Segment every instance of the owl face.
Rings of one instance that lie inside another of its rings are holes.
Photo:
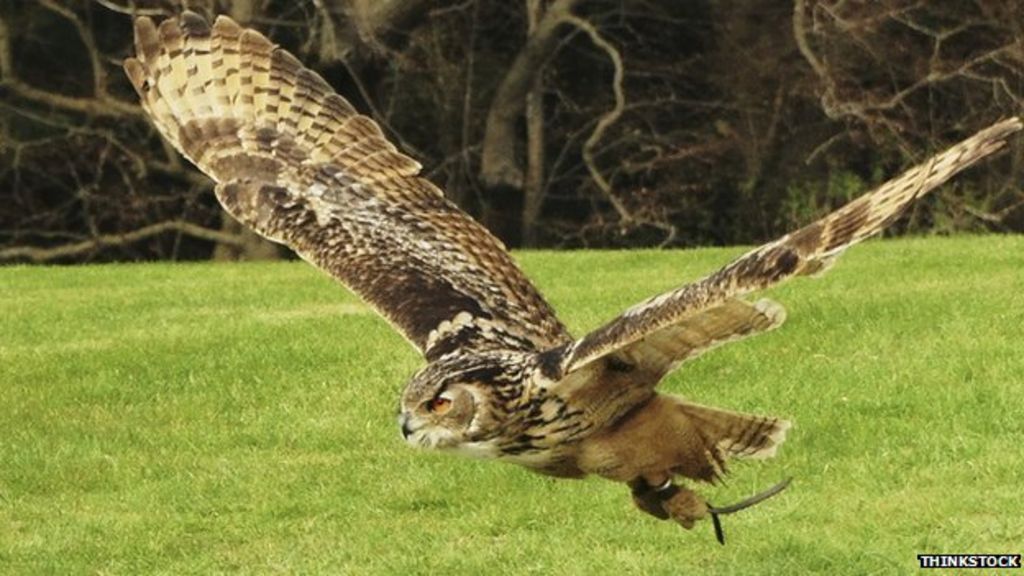
[[[402,395],[399,422],[402,434],[408,443],[416,447],[441,449],[454,448],[467,441],[477,412],[477,402],[467,383],[438,382],[428,386],[414,379]]]
[[[522,378],[522,360],[506,353],[442,358],[427,365],[414,375],[402,394],[398,420],[403,436],[409,444],[417,447],[450,450],[474,457],[493,457],[496,450],[495,439],[508,429],[507,408],[497,392],[510,382],[520,382]],[[517,392],[509,391],[510,396],[517,397]]]

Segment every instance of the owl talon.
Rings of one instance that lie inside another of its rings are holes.
[[[630,482],[634,504],[643,511],[665,521],[670,518],[687,530],[692,529],[696,521],[707,516],[708,511],[706,503],[692,491],[677,486],[669,479],[655,488],[642,477]]]
[[[675,485],[669,480],[656,488],[641,477],[629,483],[635,505],[643,511],[662,520],[672,519],[685,529],[692,529],[696,521],[711,516],[716,538],[723,546],[725,542],[720,516],[734,513],[755,505],[783,491],[793,479],[788,478],[766,490],[731,505],[716,507],[705,501],[692,491]]]
[[[628,483],[631,490],[634,505],[642,511],[655,517],[662,520],[668,519],[668,514],[662,506],[662,499],[656,490],[642,478],[638,478]]]
[[[705,518],[708,514],[707,504],[694,491],[671,485],[659,491],[658,495],[663,498],[662,505],[670,517],[687,530],[692,529],[696,521]]]

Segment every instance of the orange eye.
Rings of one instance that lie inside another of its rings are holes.
[[[450,399],[444,397],[438,396],[429,403],[429,410],[433,413],[443,415],[451,408],[452,403]]]

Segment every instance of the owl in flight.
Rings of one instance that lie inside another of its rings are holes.
[[[269,239],[285,244],[306,260],[341,281],[384,316],[424,357],[428,364],[415,373],[401,395],[399,425],[408,444],[515,463],[544,474],[575,479],[591,474],[627,484],[639,509],[688,528],[702,518],[737,508],[717,509],[677,481],[680,477],[711,482],[721,478],[731,457],[765,458],[774,455],[791,424],[785,420],[702,406],[655,391],[659,382],[679,365],[716,346],[774,329],[785,320],[785,309],[771,300],[748,301],[744,296],[787,279],[824,272],[846,248],[879,232],[901,214],[906,206],[978,160],[1000,149],[1022,123],[1015,117],[989,127],[816,222],[751,251],[704,278],[639,303],[582,338],[574,338],[496,238],[447,199],[439,188],[419,175],[421,165],[395,149],[374,120],[359,113],[314,72],[259,33],[222,16],[211,25],[198,14],[187,12],[158,26],[145,17],[134,20],[136,55],[123,65],[145,109],[163,136],[216,182],[216,198],[232,216]]]

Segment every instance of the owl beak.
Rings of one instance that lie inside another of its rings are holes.
[[[403,413],[399,417],[399,423],[402,435],[404,439],[408,440],[413,431],[409,424],[409,416]]]

